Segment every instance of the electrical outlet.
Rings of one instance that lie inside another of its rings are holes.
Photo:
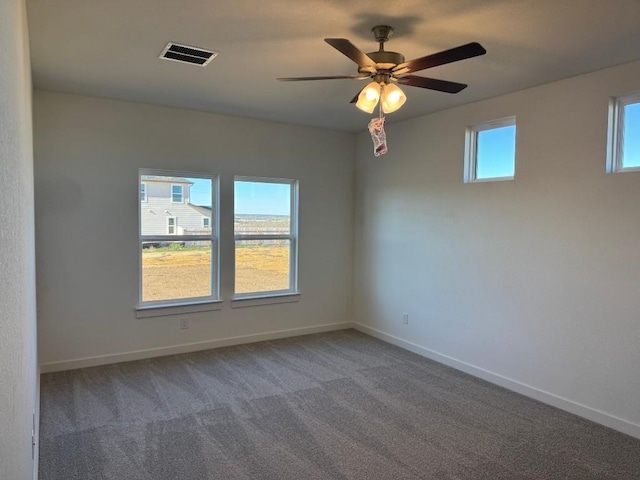
[[[180,320],[180,329],[188,329],[189,327],[189,320],[185,318],[184,318]]]
[[[403,324],[408,324],[409,322],[409,314],[405,312],[405,313],[402,314],[402,320]]]

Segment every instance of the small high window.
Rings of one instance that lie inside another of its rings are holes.
[[[210,218],[208,217],[203,217],[202,220],[202,225],[204,229],[210,229]]]
[[[630,171],[640,171],[640,93],[611,98],[609,112],[608,145],[606,171],[612,173]]]
[[[467,128],[465,142],[464,177],[464,183],[507,180],[512,180],[515,175],[516,120],[513,116],[472,126]]]

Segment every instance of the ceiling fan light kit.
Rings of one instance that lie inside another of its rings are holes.
[[[355,104],[357,108],[367,113],[372,113],[380,100],[382,111],[385,113],[391,113],[399,109],[406,101],[406,95],[397,85],[389,83],[381,83],[374,81],[363,88],[358,95],[357,100]]]

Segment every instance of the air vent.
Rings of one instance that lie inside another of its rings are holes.
[[[191,46],[181,45],[173,43],[169,43],[165,48],[159,58],[195,65],[204,66],[208,64],[211,60],[217,56],[218,52],[210,51]]]

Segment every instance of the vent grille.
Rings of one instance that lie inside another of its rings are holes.
[[[218,52],[210,51],[195,47],[177,44],[173,43],[169,43],[164,49],[160,56],[160,58],[194,65],[205,66],[214,58],[217,56]]]

